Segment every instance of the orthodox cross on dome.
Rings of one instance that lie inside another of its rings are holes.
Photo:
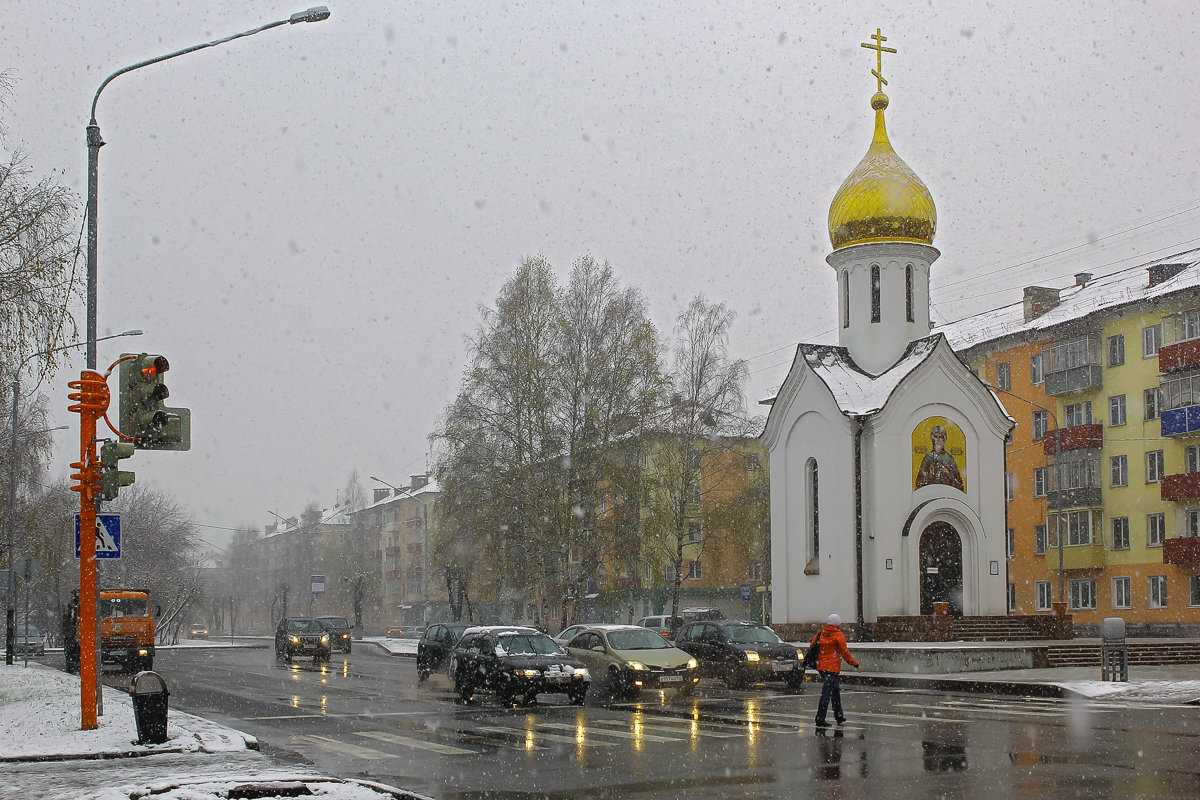
[[[882,86],[889,83],[882,75],[882,55],[884,52],[893,53],[897,53],[896,49],[882,46],[884,42],[888,39],[882,35],[881,29],[877,28],[877,32],[868,38],[875,40],[875,44],[861,43],[861,46],[868,49],[872,49],[877,51],[877,68],[872,70],[872,74],[877,78],[877,92],[882,92]]]

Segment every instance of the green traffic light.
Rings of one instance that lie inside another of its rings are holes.
[[[135,472],[118,469],[119,461],[132,456],[137,448],[131,443],[105,441],[100,448],[100,462],[103,468],[101,474],[101,496],[106,500],[112,500],[117,498],[120,489],[135,483]]]

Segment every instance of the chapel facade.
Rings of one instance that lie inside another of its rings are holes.
[[[975,616],[1006,614],[1005,535],[1005,441],[1014,423],[988,387],[965,366],[941,334],[930,335],[929,275],[940,252],[933,246],[937,213],[929,189],[893,149],[886,132],[882,69],[885,38],[878,30],[866,47],[877,51],[874,133],[868,151],[835,194],[829,212],[831,285],[837,286],[838,345],[800,344],[786,379],[773,400],[762,439],[769,455],[772,533],[772,619],[775,624],[814,623],[833,613],[863,626],[885,617],[945,614]]]

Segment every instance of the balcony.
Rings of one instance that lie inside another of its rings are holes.
[[[1160,499],[1168,501],[1182,501],[1200,499],[1200,473],[1184,473],[1164,476],[1160,484]]]
[[[1200,405],[1193,405],[1180,408],[1176,408],[1162,411],[1160,420],[1161,426],[1161,436],[1166,437],[1173,436],[1177,437],[1192,435],[1200,433]]]
[[[1100,448],[1103,444],[1103,426],[1099,424],[1086,424],[1073,426],[1051,431],[1047,431],[1043,439],[1044,452],[1051,455],[1061,452],[1086,448]]]
[[[1191,368],[1200,367],[1200,339],[1193,339],[1173,344],[1163,345],[1159,351],[1159,369],[1161,373],[1169,373]]]
[[[1052,490],[1047,493],[1047,509],[1065,509],[1095,507],[1102,505],[1102,491],[1100,487],[1094,486],[1087,486],[1060,490]]]
[[[1063,570],[1077,570],[1100,569],[1105,565],[1104,545],[1098,542],[1088,545],[1068,545],[1063,548]],[[1048,571],[1057,571],[1059,567],[1059,551],[1057,546],[1048,546],[1045,555],[1045,564]]]
[[[1043,349],[1044,375],[1044,390],[1047,395],[1059,395],[1095,389],[1102,386],[1103,366],[1101,339],[1097,332],[1055,342]]]
[[[1163,563],[1187,567],[1193,567],[1200,566],[1200,538],[1193,537],[1173,538],[1164,540],[1162,550]]]

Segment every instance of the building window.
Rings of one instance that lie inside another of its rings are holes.
[[[1160,575],[1158,576],[1150,576],[1148,579],[1149,588],[1148,595],[1148,607],[1152,609],[1162,609],[1167,607],[1167,581],[1166,576]]]
[[[1128,483],[1128,476],[1127,455],[1110,456],[1110,476],[1111,480],[1110,485],[1113,487],[1125,487]]]
[[[1189,606],[1194,607],[1200,606],[1200,575],[1193,574],[1188,577]]]
[[[762,577],[763,571],[761,562],[755,562],[750,564],[749,569],[749,580],[754,581],[762,581]]]
[[[1109,426],[1122,426],[1126,424],[1126,398],[1124,394],[1109,397]]]
[[[1142,329],[1143,354],[1143,358],[1157,357],[1162,341],[1162,330],[1161,325],[1153,325]]]
[[[1045,554],[1047,545],[1047,530],[1046,525],[1036,525],[1034,534],[1035,555],[1041,556]]]
[[[700,542],[702,537],[702,529],[700,523],[689,523],[687,531],[685,535],[685,543],[694,544]]]
[[[1189,474],[1194,474],[1200,472],[1200,445],[1190,445],[1185,448],[1185,471]]]
[[[1009,613],[1013,613],[1016,608],[1016,585],[1010,582],[1007,586],[1007,609]]]
[[[1092,404],[1090,400],[1085,402],[1070,404],[1066,405],[1064,411],[1064,426],[1069,427],[1092,424]]]
[[[1111,519],[1112,535],[1112,550],[1127,550],[1130,548],[1129,527],[1129,522],[1128,517],[1115,517]]]
[[[1013,558],[1015,555],[1015,530],[1009,527],[1006,532],[1006,553],[1008,558]]]
[[[694,580],[699,580],[702,576],[702,572],[701,563],[699,559],[690,560],[689,567],[689,579]]]
[[[747,469],[751,471],[758,471],[762,469],[761,458],[759,453],[747,453]]]
[[[1160,387],[1162,401],[1160,411],[1177,409],[1200,405],[1200,374],[1191,373],[1160,380]]]
[[[1144,389],[1144,419],[1148,421],[1158,419],[1160,415],[1161,399],[1160,389],[1156,388]]]
[[[669,564],[664,567],[663,572],[664,581],[668,583],[673,583],[675,579],[675,570],[673,564]]]
[[[1096,606],[1096,579],[1077,579],[1069,581],[1069,601],[1071,610],[1094,610]]]
[[[1015,494],[1015,483],[1013,473],[1009,472],[1004,475],[1004,488],[1006,501],[1013,501]]]
[[[1047,494],[1047,467],[1035,467],[1033,470],[1033,497],[1045,497]]]
[[[1055,468],[1051,475],[1051,491],[1065,491],[1075,489],[1100,488],[1099,476],[1100,472],[1099,456],[1089,456],[1081,451],[1075,451],[1066,455],[1076,457],[1068,458],[1062,458],[1055,464]],[[1083,457],[1079,457],[1077,453],[1083,453]]]
[[[996,385],[998,389],[1006,391],[1011,389],[1011,370],[1009,362],[1002,362],[997,364],[996,369]]]
[[[1043,357],[1040,353],[1030,357],[1030,381],[1031,385],[1038,385],[1043,383]]]
[[[1200,338],[1200,309],[1191,309],[1186,311],[1166,316],[1163,321],[1164,335],[1163,342],[1171,344],[1194,340]]]
[[[906,266],[906,318],[908,322],[914,322],[914,295],[913,266],[910,264]]]
[[[1146,483],[1156,483],[1161,482],[1164,472],[1164,458],[1162,449],[1146,452]]]
[[[1112,607],[1118,609],[1128,609],[1132,607],[1131,596],[1131,578],[1126,576],[1124,577],[1114,577],[1112,580]]]
[[[840,276],[841,278],[841,283],[843,307],[843,328],[848,328],[850,323],[850,304],[849,281],[849,276],[848,272],[842,272]]]
[[[1037,581],[1035,584],[1035,610],[1040,611],[1049,611],[1052,607],[1052,587],[1050,581]]]
[[[1146,518],[1146,543],[1147,547],[1161,547],[1165,536],[1165,514],[1161,513],[1148,514]]]
[[[1063,512],[1057,515],[1058,526],[1051,526],[1056,528],[1058,536],[1065,537],[1065,545],[1074,546],[1090,545],[1093,540],[1093,512],[1089,509],[1080,510]]]
[[[806,463],[806,501],[808,512],[806,523],[807,557],[806,574],[814,574],[819,571],[820,539],[819,490],[819,473],[816,458],[809,458]]]
[[[1047,433],[1049,412],[1046,410],[1035,410],[1032,414],[1032,439],[1035,441],[1041,441]]]
[[[879,265],[871,265],[871,323],[879,323],[881,319],[881,277]]]
[[[1188,509],[1186,517],[1185,538],[1196,538],[1200,537],[1200,510],[1194,509]]]
[[[1108,367],[1115,367],[1125,364],[1125,355],[1124,338],[1123,334],[1107,337],[1106,344]]]

